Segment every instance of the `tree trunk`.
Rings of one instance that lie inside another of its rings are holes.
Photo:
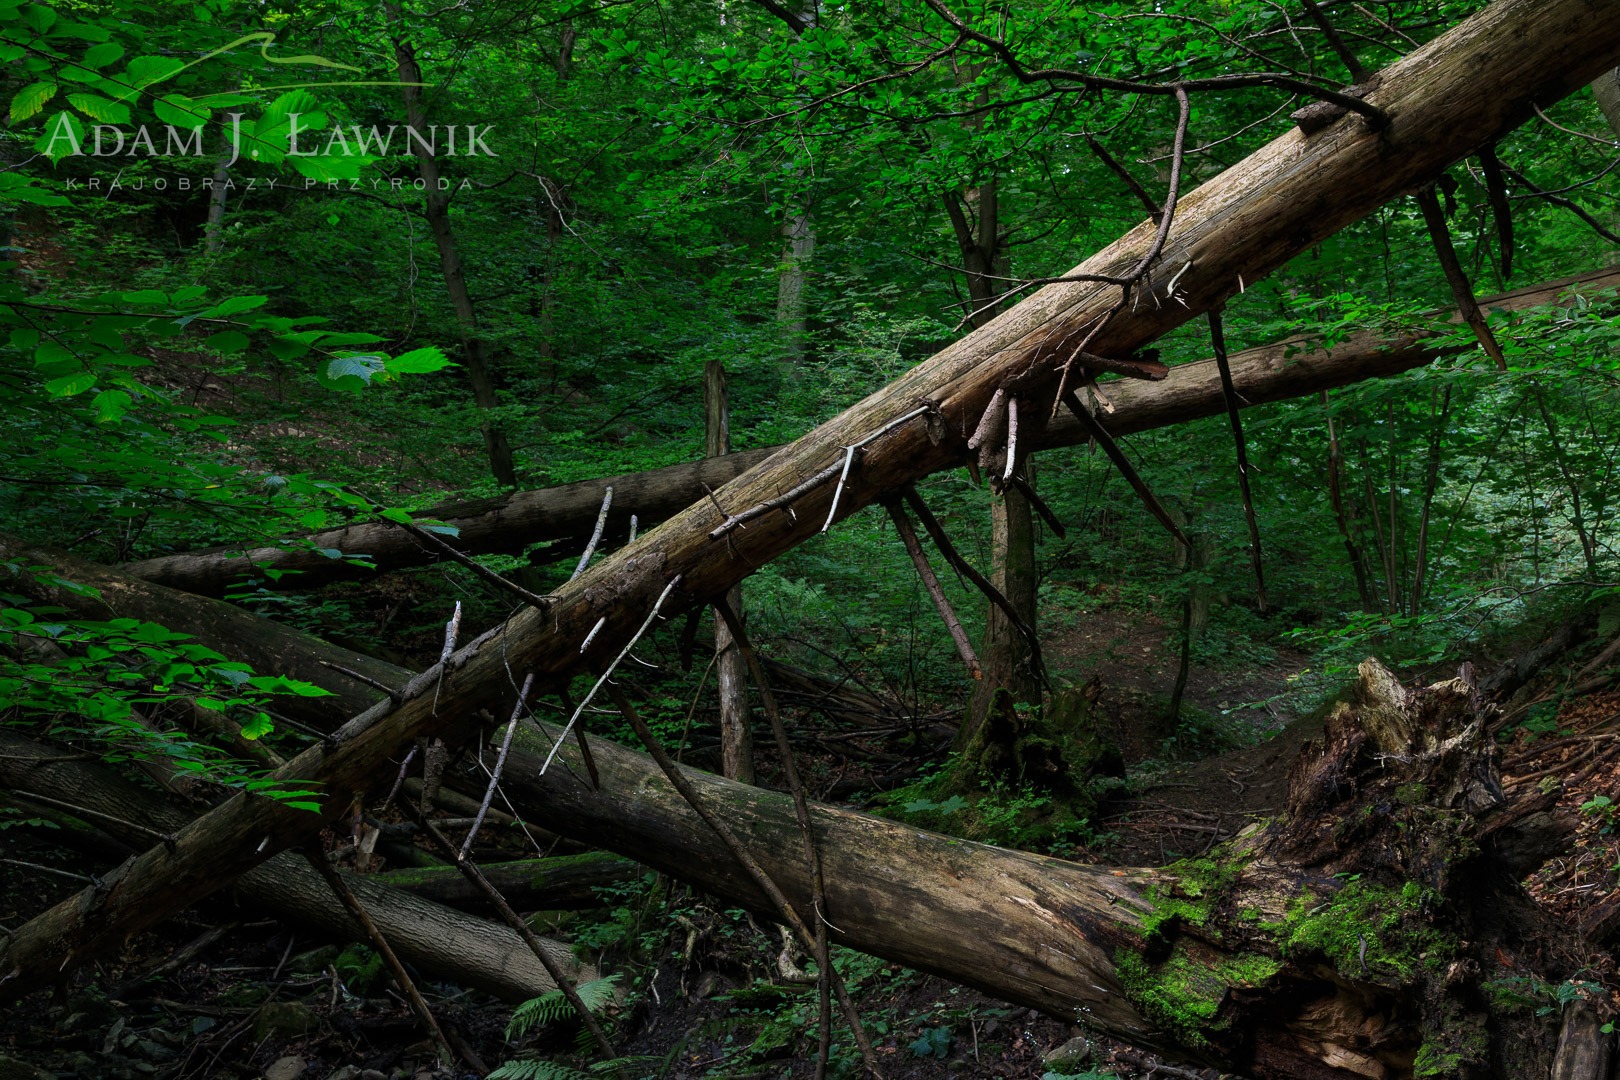
[[[205,253],[211,255],[217,254],[223,249],[223,231],[227,200],[227,185],[230,179],[229,158],[221,155],[214,170],[205,225]]]
[[[996,391],[1014,377],[1035,418],[1049,416],[1060,370],[1079,334],[1118,307],[1118,287],[1070,281],[1049,286],[716,492],[729,513],[751,515],[741,531],[705,499],[567,583],[544,611],[528,609],[474,640],[274,773],[275,780],[343,794],[319,814],[243,794],[234,797],[101,883],[25,923],[0,945],[1,994],[15,996],[106,950],[318,831],[357,792],[366,792],[392,778],[394,754],[417,738],[449,735],[453,722],[484,708],[510,710],[510,675],[533,672],[539,685],[553,685],[624,650],[657,619],[711,601],[764,562],[819,533],[825,520],[848,515],[962,459],[968,434]],[[1610,4],[1586,0],[1500,0],[1388,67],[1367,99],[1392,121],[1377,133],[1352,114],[1307,136],[1296,128],[1184,197],[1155,281],[1178,280],[1177,300],[1120,309],[1089,345],[1097,355],[1123,357],[1237,292],[1239,273],[1251,281],[1507,130],[1529,114],[1531,101],[1555,101],[1614,64],[1620,32]],[[1118,276],[1151,252],[1158,228],[1147,221],[1076,270]],[[1075,1001],[1135,1029],[1110,995],[1087,991]],[[835,485],[843,448],[866,441],[860,466]],[[1021,970],[1029,970],[1029,947],[1039,936],[1020,940]],[[927,419],[914,413],[922,399],[938,412]],[[787,493],[795,514],[772,509]],[[1112,906],[1094,892],[1095,908],[1099,915]],[[1481,92],[1482,71],[1491,72],[1490,93]],[[580,645],[590,633],[596,644],[581,657]]]
[[[606,486],[616,491],[607,527],[624,533],[634,512],[646,526],[705,498],[703,484],[716,489],[784,448],[777,446],[731,453],[725,457],[475,501],[446,504],[421,512],[458,527],[457,545],[470,554],[515,553],[541,540],[573,540],[583,544],[591,534]],[[265,587],[298,589],[435,561],[441,558],[404,530],[385,522],[368,522],[248,551],[226,549],[171,555],[126,564],[124,569],[135,576],[191,592],[219,597],[263,563],[286,574]],[[1422,335],[1393,340],[1377,333],[1361,332],[1332,349],[1311,349],[1308,341],[1296,338],[1234,354],[1230,359],[1240,405],[1245,407],[1314,393],[1369,378],[1399,374],[1453,353],[1425,347]],[[1202,361],[1174,367],[1163,381],[1120,380],[1107,384],[1116,411],[1096,418],[1115,437],[1223,413],[1225,407],[1214,361]],[[1611,269],[1522,289],[1481,301],[1489,307],[1517,311],[1553,303],[1575,286],[1593,289],[1620,287],[1620,271]],[[1064,412],[1034,437],[1036,450],[1082,445],[1089,436],[1079,422]],[[375,571],[355,566],[353,559],[325,557],[321,549],[366,556],[378,565]]]
[[[992,713],[1001,713],[1011,720],[1018,704],[1040,704],[1041,688],[1027,642],[998,605],[990,603],[986,618],[986,628],[980,655],[984,665],[984,678],[974,684],[966,720],[959,728],[952,747],[960,752],[967,747]],[[1013,486],[1007,486],[995,499],[992,512],[991,581],[1013,605],[1026,626],[1034,629],[1037,617],[1037,590],[1033,520],[1029,500]],[[1002,730],[1015,731],[1021,726],[1013,723]]]
[[[1367,612],[1376,611],[1379,606],[1373,593],[1365,557],[1356,543],[1348,504],[1345,500],[1342,475],[1343,459],[1332,416],[1328,391],[1323,390],[1321,396],[1328,433],[1328,454],[1327,463],[1329,499],[1356,583],[1362,609]]]
[[[444,191],[438,163],[433,153],[434,134],[428,124],[418,84],[423,82],[413,46],[402,37],[395,37],[393,44],[409,132],[415,139],[407,138],[425,187],[424,212],[441,261],[441,271],[461,335],[463,359],[478,408],[485,410],[496,408],[496,397],[488,363],[487,344],[480,335],[475,308],[466,282],[449,217],[450,196]],[[486,421],[480,426],[494,479],[504,487],[517,485],[511,446],[503,429],[494,421]],[[399,3],[389,0],[384,5],[389,23],[398,24],[401,17]]]
[[[807,303],[808,268],[815,251],[817,238],[809,190],[803,188],[803,168],[796,166],[789,175],[787,186],[802,188],[787,197],[787,209],[781,231],[784,242],[782,259],[778,272],[776,319],[783,343],[782,357],[790,380],[797,379],[806,354],[808,340]],[[806,0],[797,10],[785,13],[784,22],[796,36],[816,26],[819,19],[819,0]],[[801,76],[808,61],[795,64],[795,77]]]
[[[716,678],[718,686],[722,773],[725,777],[746,784],[754,783],[754,759],[751,715],[748,698],[748,674],[746,661],[724,620],[716,613],[715,621]],[[720,361],[710,360],[705,367],[705,397],[706,455],[711,458],[722,457],[729,453],[729,408],[725,371]],[[743,614],[741,585],[729,589],[724,600],[740,619]]]
[[[632,861],[602,852],[478,865],[480,870],[514,909],[521,911],[594,908],[603,905],[598,890],[632,882],[646,873],[645,869]],[[489,908],[483,893],[454,866],[431,866],[388,870],[371,877],[373,881],[440,904],[481,911]],[[536,816],[543,816],[543,809],[535,806]]]
[[[959,753],[971,745],[991,715],[999,711],[1012,721],[1017,705],[1040,705],[1041,687],[1026,640],[997,604],[987,604],[984,639],[978,652],[984,663],[983,678],[974,683],[965,720],[960,726],[952,745]],[[988,324],[994,317],[993,301],[1002,291],[998,278],[1005,277],[1009,268],[1000,228],[1000,206],[997,179],[991,175],[971,193],[947,195],[945,202],[966,273],[969,297],[965,318],[976,328]],[[1037,628],[1037,574],[1033,514],[1029,499],[1013,486],[1002,484],[991,505],[991,579],[1030,630]],[[1022,726],[1014,721],[997,729],[1011,734]],[[964,210],[976,213],[976,225],[970,223]]]
[[[479,919],[384,883],[384,879],[343,872],[344,879],[400,958],[433,973],[512,1001],[526,1001],[556,986],[521,938],[510,927]],[[148,829],[179,831],[193,816],[99,766],[79,761],[42,760],[60,756],[60,750],[0,727],[0,788],[21,796],[38,794],[96,812],[95,826],[138,851],[151,842]],[[286,851],[241,876],[235,893],[242,902],[345,940],[365,941],[367,936],[303,856]],[[553,958],[584,981],[596,977],[594,970],[574,962],[568,946],[548,941]],[[547,877],[549,860],[527,864],[529,880],[542,881]],[[446,867],[444,871],[462,881],[460,871]],[[116,869],[103,880],[117,879]]]

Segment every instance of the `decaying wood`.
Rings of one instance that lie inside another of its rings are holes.
[[[387,884],[387,878],[344,874],[344,880],[403,959],[420,968],[512,1001],[523,1001],[553,989],[554,983],[517,935],[505,928]],[[180,830],[193,816],[113,774],[103,766],[77,761],[47,760],[60,757],[60,751],[5,728],[0,731],[0,788],[24,796],[41,793],[97,812],[95,827],[139,851],[152,842],[144,831],[154,825],[171,830]],[[290,852],[278,855],[238,879],[235,891],[239,901],[343,939],[364,940],[358,927],[314,869],[302,857]],[[572,960],[568,947],[552,942],[550,951],[578,980],[595,978],[594,970]],[[581,883],[578,867],[562,871],[564,896],[577,896]],[[527,865],[525,877],[542,884],[551,872],[542,862]],[[432,877],[428,871],[401,872]],[[106,879],[116,881],[116,869]]]
[[[590,533],[606,487],[616,489],[615,504],[608,521],[610,535],[619,535],[637,514],[643,523],[664,519],[703,497],[704,487],[717,488],[783,449],[774,445],[695,462],[471,502],[446,504],[421,513],[457,527],[457,549],[472,554],[517,553],[540,541],[584,541]],[[270,589],[298,589],[436,561],[441,555],[390,522],[366,522],[243,553],[229,549],[167,555],[124,565],[131,575],[188,591],[216,597],[262,563],[287,575],[263,585]],[[1361,332],[1327,350],[1302,337],[1233,354],[1229,360],[1238,403],[1242,408],[1316,393],[1369,378],[1393,376],[1457,352],[1425,345],[1429,332],[1392,338],[1386,332]],[[1218,414],[1225,408],[1214,360],[1171,367],[1162,382],[1121,381],[1107,384],[1114,411],[1096,419],[1113,438]],[[1518,312],[1556,302],[1571,289],[1620,288],[1620,271],[1611,269],[1533,286],[1479,300],[1482,307]],[[1030,442],[1034,451],[1081,445],[1091,437],[1079,421],[1060,413]],[[378,569],[363,568],[350,558],[328,558],[320,549],[367,557]]]
[[[1367,97],[1392,121],[1377,133],[1348,116],[1311,136],[1290,132],[1184,198],[1159,271],[1180,281],[1179,303],[1141,304],[1116,316],[1089,347],[1102,354],[1126,355],[1237,291],[1240,272],[1254,279],[1518,123],[1534,101],[1552,101],[1589,81],[1620,52],[1620,25],[1609,4],[1586,0],[1500,0],[1384,70],[1381,85]],[[706,501],[693,506],[565,586],[549,612],[524,611],[403,686],[398,703],[382,701],[273,774],[282,783],[346,793],[328,803],[327,814],[338,813],[348,794],[391,782],[390,760],[415,739],[445,734],[465,716],[509,702],[508,670],[535,671],[538,680],[561,680],[579,670],[578,644],[598,620],[606,617],[605,643],[627,642],[661,599],[672,614],[717,597],[754,568],[815,534],[833,494],[824,484],[808,491],[794,513],[767,513],[730,534],[710,535],[723,520]],[[1064,357],[1099,317],[1117,306],[1117,289],[1089,282],[1051,285],[726,486],[719,494],[727,507],[763,505],[806,475],[836,464],[839,449],[877,437],[841,491],[846,514],[962,459],[968,417],[978,417],[995,389],[1018,375],[1037,407],[1043,387],[1050,401]],[[244,794],[236,796],[181,830],[172,846],[156,846],[124,866],[118,875],[28,921],[0,946],[0,995],[17,995],[118,943],[314,833],[326,817]],[[1079,267],[1077,274],[1119,276],[1154,246],[1157,229],[1148,221]],[[945,437],[935,444],[923,419],[900,423],[928,400],[943,418]],[[1491,72],[1491,93],[1481,93],[1480,71]],[[1305,1051],[1293,1057],[1320,1064],[1321,1054]],[[1097,999],[1092,990],[1066,1009]]]

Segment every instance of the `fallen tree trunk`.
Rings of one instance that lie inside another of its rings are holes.
[[[1368,99],[1391,119],[1379,132],[1348,116],[1308,136],[1296,129],[1185,197],[1155,279],[1180,282],[1175,300],[1119,307],[1114,286],[1069,282],[1048,287],[717,492],[729,515],[751,514],[746,531],[708,502],[688,509],[563,587],[545,610],[528,610],[470,643],[273,774],[283,784],[321,785],[334,794],[326,815],[390,777],[390,757],[415,738],[439,734],[472,711],[511,700],[514,673],[552,684],[620,656],[658,616],[712,600],[759,565],[815,534],[827,523],[962,459],[970,432],[997,389],[1029,397],[1033,429],[1051,411],[1061,369],[1080,336],[1114,313],[1087,346],[1099,355],[1121,357],[1238,291],[1238,274],[1257,277],[1517,124],[1536,102],[1550,102],[1585,84],[1620,52],[1620,21],[1598,0],[1500,0],[1386,69]],[[324,816],[245,794],[229,800],[102,883],[32,919],[0,945],[1,994],[14,996],[122,941],[320,829]],[[1157,228],[1146,222],[1077,269],[1077,274],[1120,277],[1154,251]],[[858,443],[865,444],[862,465],[834,486],[840,460],[851,463]]]
[[[387,883],[385,878],[343,873],[344,879],[397,954],[404,960],[434,974],[517,1003],[554,989],[554,982],[520,937],[511,928],[472,916]],[[138,851],[151,842],[150,829],[176,832],[195,817],[100,766],[62,759],[60,750],[0,727],[0,789],[21,796],[40,795],[96,813],[96,827]],[[289,852],[278,855],[243,875],[235,885],[239,901],[344,940],[366,942],[366,935],[317,872],[302,856]],[[553,958],[582,981],[596,978],[594,969],[576,962],[567,946],[547,940]],[[531,880],[545,879],[544,862],[527,865]]]
[[[704,485],[716,489],[783,449],[775,445],[658,469],[431,508],[418,516],[443,520],[457,528],[456,547],[468,554],[515,554],[538,542],[566,540],[583,544],[593,531],[606,488],[615,491],[607,522],[607,535],[626,535],[632,513],[645,529],[704,497]],[[224,548],[162,556],[125,564],[120,568],[134,577],[201,595],[223,596],[230,586],[267,567],[282,575],[262,583],[269,589],[300,589],[443,560],[443,553],[393,523],[366,522],[246,551]],[[1245,407],[1312,394],[1370,378],[1400,374],[1462,350],[1428,345],[1429,333],[1393,338],[1384,332],[1362,331],[1330,349],[1313,348],[1310,338],[1295,338],[1233,354],[1230,363],[1239,406]],[[1115,411],[1099,414],[1098,421],[1115,437],[1219,414],[1226,408],[1215,360],[1175,366],[1163,381],[1122,380],[1105,384]],[[1555,303],[1572,289],[1595,290],[1620,287],[1620,270],[1608,269],[1480,299],[1480,307],[1519,311]],[[1078,420],[1064,412],[1051,420],[1035,442],[1037,450],[1085,444],[1090,435]],[[359,565],[357,555],[375,563],[375,570]]]
[[[1202,857],[1157,870],[1083,866],[939,835],[855,812],[815,805],[812,818],[827,887],[827,917],[835,941],[1139,1043],[1156,1044],[1256,1077],[1408,1076],[1415,1071],[1451,1076],[1532,1075],[1550,1061],[1554,1044],[1529,1015],[1499,1011],[1479,990],[1491,977],[1520,977],[1538,947],[1582,950],[1519,890],[1516,876],[1545,857],[1574,824],[1548,829],[1544,798],[1519,807],[1504,804],[1487,727],[1489,711],[1471,685],[1458,680],[1411,692],[1374,661],[1365,663],[1353,702],[1334,711],[1323,739],[1306,747],[1292,777],[1287,818]],[[540,772],[538,754],[513,751],[508,788],[523,805],[545,806],[547,823],[564,834],[612,849],[755,911],[770,912],[770,903],[648,757],[593,739],[601,790],[592,790],[572,742],[561,753],[572,767]],[[809,891],[791,798],[686,770],[703,803],[737,832],[794,904],[809,904]]]

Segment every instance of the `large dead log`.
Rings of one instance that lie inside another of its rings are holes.
[[[1140,1043],[1159,1044],[1256,1078],[1374,1077],[1528,1075],[1550,1064],[1554,1044],[1529,1016],[1503,1014],[1479,990],[1492,977],[1518,978],[1539,948],[1581,951],[1567,933],[1531,905],[1515,881],[1573,826],[1551,827],[1536,811],[1552,800],[1505,806],[1486,723],[1491,713],[1471,684],[1457,680],[1410,692],[1375,661],[1367,661],[1353,699],[1333,712],[1322,739],[1305,747],[1292,777],[1286,817],[1204,857],[1155,870],[1085,866],[960,840],[834,807],[814,806],[812,819],[826,877],[828,922],[836,941]],[[771,909],[751,879],[646,756],[594,739],[593,754],[602,787],[594,791],[571,743],[561,753],[571,767],[540,772],[538,755],[515,750],[508,762],[509,790],[522,804],[545,807],[547,823],[565,835],[600,844],[759,912]],[[809,891],[790,797],[687,770],[704,803],[741,837],[794,904],[809,904]]]
[[[512,1001],[524,1001],[554,989],[554,982],[520,937],[508,927],[471,916],[373,877],[344,873],[344,879],[398,956],[424,970]],[[183,828],[194,816],[97,765],[62,759],[61,751],[0,727],[0,790],[23,796],[39,794],[98,814],[92,824],[138,851],[150,843],[149,829],[170,832]],[[367,937],[321,877],[301,856],[289,852],[280,854],[243,875],[236,883],[237,897],[244,903],[341,939],[365,941]],[[550,940],[545,943],[558,963],[583,981],[597,977],[593,969],[574,960],[568,947]],[[544,879],[543,863],[530,864],[530,879]]]
[[[467,554],[517,553],[541,541],[572,540],[583,544],[593,530],[605,489],[615,490],[607,523],[608,536],[627,535],[630,515],[636,514],[645,529],[704,497],[704,485],[715,489],[764,461],[783,447],[773,446],[647,471],[435,507],[419,515],[443,520],[459,529],[455,545]],[[161,556],[122,565],[126,573],[158,584],[210,596],[222,596],[232,584],[266,566],[284,575],[262,584],[271,589],[299,589],[442,560],[444,554],[393,523],[367,522],[253,549],[223,548]],[[1312,394],[1362,380],[1402,373],[1459,351],[1428,345],[1429,333],[1394,337],[1379,331],[1362,331],[1330,349],[1314,348],[1310,338],[1293,338],[1232,355],[1230,362],[1239,406],[1245,407]],[[1173,367],[1162,382],[1122,380],[1105,384],[1115,411],[1098,416],[1104,428],[1117,437],[1218,414],[1226,407],[1215,360]],[[1620,270],[1610,269],[1528,287],[1480,300],[1481,307],[1517,311],[1556,303],[1573,289],[1596,290],[1620,287]],[[1084,444],[1090,436],[1081,423],[1066,412],[1052,419],[1034,443],[1039,450]],[[356,558],[363,555],[376,569],[364,568]]]
[[[443,732],[468,712],[510,699],[514,673],[553,682],[617,656],[657,615],[709,601],[765,561],[817,533],[833,502],[845,515],[923,476],[961,460],[969,433],[994,392],[1005,387],[1029,399],[1031,420],[1049,415],[1060,369],[1081,336],[1117,307],[1118,288],[1090,283],[1053,284],[724,487],[717,500],[733,514],[775,502],[796,487],[792,509],[763,512],[738,531],[708,502],[688,509],[567,585],[545,611],[528,610],[470,643],[273,774],[282,782],[321,785],[332,794],[328,814],[392,776],[389,761],[409,740]],[[1534,103],[1550,102],[1585,84],[1620,53],[1620,22],[1603,0],[1500,0],[1386,69],[1369,98],[1391,121],[1375,133],[1356,117],[1345,117],[1309,136],[1295,129],[1184,198],[1150,296],[1123,310],[1089,341],[1092,352],[1120,358],[1239,289],[1239,275],[1254,279],[1522,121]],[[245,794],[228,801],[102,883],[29,921],[0,945],[1,994],[18,995],[207,894],[320,828],[325,817]],[[1153,251],[1157,229],[1146,222],[1077,269],[1077,274],[1119,277]],[[826,474],[857,442],[866,444],[862,463],[845,483],[801,486],[805,477]],[[1176,279],[1176,302],[1166,302],[1157,289]],[[928,402],[930,416],[913,416],[919,401]]]

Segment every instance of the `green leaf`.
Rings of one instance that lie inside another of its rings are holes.
[[[228,298],[217,305],[199,314],[199,318],[217,318],[233,315],[259,307],[266,303],[267,296],[240,296]]]
[[[242,737],[249,740],[256,740],[272,732],[275,728],[271,719],[266,713],[261,711],[256,713],[250,722],[242,726],[241,731]]]
[[[156,56],[139,56],[130,61],[124,73],[124,79],[136,89],[140,89],[165,81],[185,67],[184,62],[176,58]]]
[[[31,4],[22,10],[22,15],[25,22],[35,30],[41,34],[47,33],[58,19],[55,11],[49,8],[38,5]]]
[[[108,390],[97,395],[95,399],[98,422],[107,422],[115,420],[123,416],[133,403],[129,393],[122,390]]]
[[[93,69],[98,69],[121,58],[124,53],[123,47],[115,42],[104,42],[92,46],[87,50],[82,61],[83,66]]]
[[[94,119],[103,123],[114,124],[124,124],[130,121],[130,110],[128,106],[120,102],[111,101],[98,95],[83,93],[72,93],[67,96],[69,102],[82,112]]]
[[[26,87],[14,96],[10,105],[10,119],[14,123],[27,119],[39,113],[56,93],[58,88],[55,82],[37,82]]]
[[[70,202],[67,198],[41,186],[36,178],[14,172],[0,173],[0,201],[26,202],[41,205],[63,205]]]
[[[35,141],[34,148],[50,157],[53,162],[59,161],[65,157],[83,155],[87,132],[83,122],[72,112],[61,110],[47,123],[45,132]]]
[[[52,397],[60,398],[74,396],[87,390],[94,386],[97,380],[93,372],[81,371],[73,374],[50,380],[44,384],[45,391]]]
[[[154,110],[160,120],[179,128],[193,129],[203,126],[210,120],[212,112],[210,108],[195,102],[190,98],[177,94],[169,94],[158,99],[154,104]]]
[[[316,374],[317,380],[325,388],[354,392],[361,392],[374,376],[385,370],[385,361],[379,356],[362,354],[337,357],[318,366]]]
[[[227,330],[215,334],[206,339],[205,346],[223,354],[234,354],[244,351],[250,342],[246,335],[234,330]]]
[[[431,346],[410,351],[387,361],[387,370],[392,373],[405,374],[425,373],[442,369],[453,364],[439,348]]]

